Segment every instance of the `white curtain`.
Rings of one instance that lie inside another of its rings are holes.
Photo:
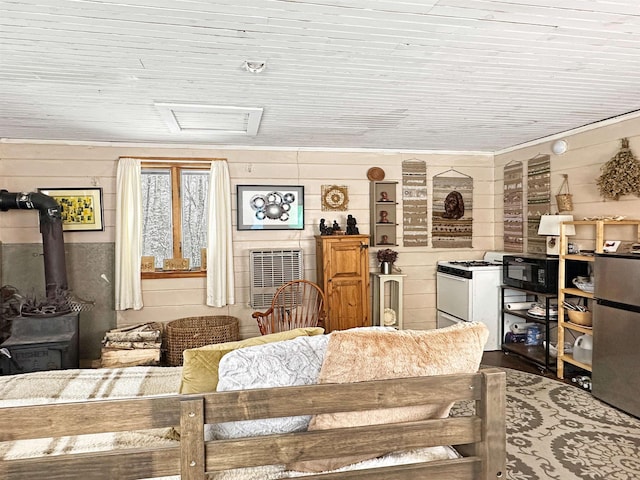
[[[218,160],[212,162],[210,171],[208,217],[207,266],[207,306],[220,307],[235,303],[234,294],[234,270],[233,257],[231,187],[227,161]]]
[[[143,308],[141,280],[142,226],[141,164],[139,160],[131,158],[120,158],[117,169],[116,216],[115,267],[115,310],[123,310],[130,309],[139,310]]]

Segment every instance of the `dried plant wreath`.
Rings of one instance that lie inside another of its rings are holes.
[[[601,167],[602,174],[596,180],[601,196],[606,199],[619,200],[619,196],[633,194],[640,197],[640,163],[634,156],[632,152],[629,148],[629,142],[627,138],[622,138],[620,151]]]

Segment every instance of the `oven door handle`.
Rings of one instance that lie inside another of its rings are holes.
[[[438,272],[437,275],[442,277],[456,281],[462,282],[466,282],[471,279],[463,277],[462,277],[441,272]]]

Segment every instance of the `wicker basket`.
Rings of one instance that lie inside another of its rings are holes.
[[[559,212],[569,212],[573,211],[572,195],[570,194],[567,174],[563,174],[564,179],[561,185],[557,195],[555,196]]]
[[[592,312],[588,311],[583,312],[579,311],[569,310],[566,312],[568,313],[569,321],[576,324],[588,327],[592,327]]]
[[[167,323],[164,331],[166,356],[165,363],[169,366],[179,366],[183,364],[183,350],[200,347],[211,344],[239,340],[239,327],[238,318],[231,316],[203,316],[201,317],[188,317],[175,320]]]
[[[556,194],[556,200],[558,207],[558,212],[569,212],[573,211],[572,194]]]

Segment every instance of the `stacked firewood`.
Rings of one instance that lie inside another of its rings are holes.
[[[162,325],[157,323],[148,323],[114,329],[107,332],[102,342],[101,366],[104,368],[146,365],[158,365],[160,361],[162,338]]]

